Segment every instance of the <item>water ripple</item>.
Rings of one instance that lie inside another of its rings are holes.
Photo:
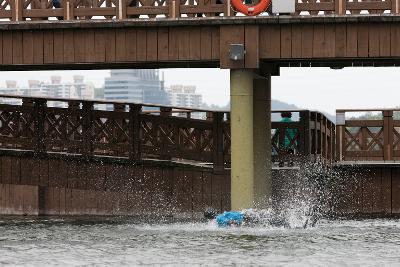
[[[397,265],[400,261],[400,220],[322,221],[315,228],[305,229],[290,229],[266,227],[258,227],[218,228],[206,222],[155,221],[150,223],[128,218],[57,218],[37,219],[5,218],[0,221],[0,265],[51,266],[79,266],[83,265],[104,266],[161,265],[180,266],[197,265],[218,266],[222,265],[229,266],[245,265],[262,266],[372,266]]]

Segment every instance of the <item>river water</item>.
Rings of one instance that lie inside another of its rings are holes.
[[[219,228],[209,222],[201,221],[187,221],[161,220],[145,221],[135,218],[102,217],[104,218],[0,218],[0,265],[49,266],[79,266],[83,265],[100,266],[136,266],[140,265],[159,266],[194,266],[198,265],[215,266],[344,266],[400,266],[400,220],[394,220],[320,220],[314,228],[304,229],[300,228],[288,229],[276,227],[255,227]]]

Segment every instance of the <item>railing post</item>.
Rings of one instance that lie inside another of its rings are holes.
[[[314,126],[314,130],[313,145],[314,146],[311,153],[313,154],[314,161],[318,161],[317,160],[319,149],[319,142],[318,119],[318,113],[316,112],[312,112],[312,118]]]
[[[324,142],[323,133],[323,119],[322,114],[321,114],[317,112],[316,114],[317,122],[319,125],[319,137],[318,148],[318,152],[320,159],[323,157],[323,146]]]
[[[113,106],[113,112],[118,113],[124,113],[125,111],[125,104],[119,103],[114,103]],[[120,143],[122,136],[120,132],[115,128],[114,129],[113,134],[113,138],[108,142],[113,142],[111,141],[112,139],[115,143],[116,144]],[[115,123],[120,126],[121,129],[124,129],[124,123],[123,114],[122,116],[118,116],[118,119],[115,119]],[[121,155],[125,154],[124,153],[124,151],[118,151],[117,153]]]
[[[78,122],[78,113],[77,113],[80,108],[80,102],[78,101],[70,100],[72,101],[68,101],[68,106],[70,121],[71,121],[73,125],[69,130],[68,127],[68,123],[65,127],[66,135],[66,137],[68,132],[73,130],[76,126]],[[66,144],[69,152],[75,152],[80,149],[78,148],[80,147],[72,147],[71,145],[67,144]],[[69,133],[69,140],[74,141],[75,141],[75,132],[71,132],[73,133]]]
[[[299,147],[300,152],[301,156],[305,156],[309,157],[311,153],[310,138],[310,111],[301,111],[299,115],[300,115],[300,122],[302,126],[303,131],[300,131],[300,139],[301,143]]]
[[[382,112],[383,114],[384,124],[383,128],[384,138],[383,147],[384,151],[384,160],[392,160],[393,158],[393,111],[392,111],[387,110]]]
[[[223,130],[223,113],[221,112],[213,112],[213,118],[212,122],[213,122],[212,126],[213,132],[213,167],[214,173],[223,173],[224,169],[224,159]]]
[[[169,0],[169,18],[179,18],[180,16],[180,0]]]
[[[335,0],[335,14],[338,15],[345,15],[346,13],[346,0]]]
[[[126,19],[127,15],[126,6],[126,0],[118,0],[118,9],[117,9],[118,11],[117,18],[120,20]]]
[[[391,10],[391,14],[398,14],[400,12],[399,8],[400,10],[400,0],[391,0],[392,5]]]
[[[336,161],[340,161],[344,160],[344,153],[343,148],[344,150],[345,130],[345,112],[343,111],[337,111],[336,116]]]
[[[35,128],[33,134],[31,134],[31,132],[27,130],[25,130],[22,134],[22,136],[29,138],[31,140],[31,144],[27,145],[28,148],[36,150],[37,143],[36,136],[36,110],[34,104],[33,99],[25,98],[23,99],[22,100],[22,106],[25,107],[29,107],[31,117],[32,116],[33,116],[34,126]],[[17,128],[18,129],[22,128],[21,127],[18,123]],[[19,119],[18,122],[20,121]]]
[[[140,119],[142,107],[141,105],[131,104],[129,107],[129,121],[130,127],[129,125],[130,134],[129,132],[130,144],[129,158],[132,160],[139,161],[141,158],[141,153],[140,144],[141,138],[140,134],[141,124]]]
[[[330,120],[328,124],[329,126],[330,136],[329,149],[329,162],[332,163],[335,159],[335,143],[336,139],[335,132],[335,126]]]
[[[83,115],[82,127],[83,145],[83,153],[81,153],[87,157],[89,157],[93,155],[93,133],[92,135],[93,127],[93,114],[92,114],[94,107],[93,102],[88,101],[84,101],[82,105]]]
[[[322,118],[321,122],[323,123],[323,145],[322,149],[324,160],[327,160],[328,158],[328,138],[327,134],[328,128],[327,126],[328,122],[326,117],[322,114],[321,113]],[[322,132],[322,128],[321,126],[321,130]]]
[[[64,0],[63,5],[63,19],[66,20],[72,20],[73,17],[74,5],[73,1],[69,0]]]
[[[161,144],[160,158],[164,160],[170,160],[171,158],[171,154],[170,152],[166,134],[168,134],[168,132],[164,134],[162,132],[161,135],[162,139]],[[172,114],[172,108],[170,107],[160,107],[160,116],[163,117],[170,117]]]
[[[228,17],[231,16],[232,16],[231,0],[226,0],[225,3],[226,9],[225,7],[225,12],[224,16]]]
[[[42,154],[46,152],[45,137],[45,118],[46,100],[44,99],[35,99],[34,101],[35,131],[35,148],[34,150],[36,154]]]
[[[12,21],[22,21],[23,19],[23,0],[14,0],[10,2],[12,3],[12,7],[11,5],[12,12]]]
[[[208,121],[212,121],[213,119],[213,112],[206,112],[206,120]]]

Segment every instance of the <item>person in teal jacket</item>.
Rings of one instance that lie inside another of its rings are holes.
[[[226,211],[218,215],[216,210],[212,208],[207,208],[204,213],[204,217],[207,219],[215,220],[216,224],[220,227],[239,226],[247,219],[245,213],[237,211]]]
[[[216,221],[218,226],[222,227],[235,226],[241,226],[245,218],[245,214],[241,212],[235,211],[225,211],[225,212],[216,216]]]
[[[243,226],[241,225],[247,226],[268,225],[276,227],[291,228],[290,224],[287,218],[279,214],[270,214],[268,217],[260,218],[259,214],[256,210],[240,211],[226,211],[218,215],[216,210],[212,208],[207,208],[204,212],[204,217],[207,219],[214,220],[218,226],[223,228],[228,227]],[[313,209],[304,223],[302,228],[314,227],[320,217],[318,213]]]
[[[252,209],[241,211],[225,211],[221,214],[217,214],[216,210],[210,208],[205,210],[204,215],[205,218],[215,220],[216,224],[220,227],[224,227],[241,226],[243,225],[248,226],[254,226],[263,224],[262,220],[272,226],[282,226],[286,227],[289,225],[283,217],[275,216],[268,217],[263,219],[259,217],[259,213],[255,210],[250,210]]]
[[[283,149],[290,152],[288,153],[293,153],[294,151],[294,147],[295,147],[297,143],[295,141],[293,144],[291,143],[297,134],[297,129],[289,128],[288,128],[285,130],[283,144],[282,150]],[[281,113],[282,120],[281,118],[280,122],[289,123],[293,122],[291,118],[292,117],[292,113],[290,112],[285,112],[287,111]],[[279,132],[277,132],[278,136],[279,138]]]

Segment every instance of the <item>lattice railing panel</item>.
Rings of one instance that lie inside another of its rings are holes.
[[[148,115],[141,116],[141,140],[142,152],[150,156],[154,156],[162,158],[189,158],[195,160],[199,160],[212,161],[213,141],[212,123],[188,119],[173,117],[164,117]]]
[[[12,106],[0,105],[0,146],[3,148],[11,148],[28,149],[32,149],[35,144],[35,119],[33,109],[33,107],[24,107],[16,108]]]
[[[383,127],[346,127],[345,134],[345,151],[379,151],[383,150]]]
[[[362,146],[361,141],[362,140],[361,133],[361,127],[350,127],[352,128],[347,127],[345,130],[345,150],[350,151],[360,151],[362,150]]]
[[[75,153],[81,153],[82,144],[84,140],[83,135],[83,114],[78,110],[72,110],[60,108],[47,108],[44,116],[43,129],[44,132],[43,136],[45,145],[45,149],[49,151],[53,151]]]
[[[366,127],[365,132],[367,136],[364,137],[366,141],[366,150],[369,151],[378,151],[383,150],[383,127]]]
[[[97,111],[99,112],[94,112],[91,131],[93,143],[93,149],[96,154],[101,154],[119,156],[127,156],[129,152],[129,144],[130,140],[129,135],[129,122],[128,113],[122,112],[118,113],[114,112],[109,112]]]

